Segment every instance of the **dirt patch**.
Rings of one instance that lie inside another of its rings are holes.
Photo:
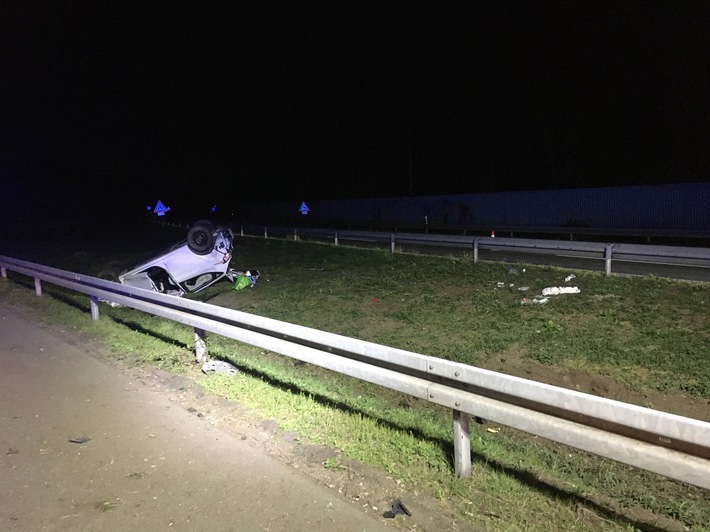
[[[525,348],[516,344],[501,354],[490,358],[481,366],[486,369],[599,396],[682,416],[710,422],[710,400],[697,399],[680,393],[668,394],[649,390],[641,392],[632,389],[625,383],[616,377],[591,373],[583,369],[562,368],[544,365],[525,357]]]

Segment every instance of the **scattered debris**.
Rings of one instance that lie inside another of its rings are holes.
[[[485,430],[490,433],[496,434],[500,432],[500,430],[501,429],[497,428],[490,427]]]
[[[236,367],[229,363],[224,361],[217,360],[213,360],[205,363],[202,367],[202,371],[206,374],[213,373],[224,373],[230,375],[236,375],[239,371]]]
[[[114,308],[123,307],[121,304],[111,301],[100,298],[97,300],[101,303],[104,303]]]
[[[395,499],[392,504],[392,510],[386,511],[383,515],[383,517],[388,518],[394,518],[395,516],[400,514],[409,516],[413,515],[411,513],[402,502],[400,499]]]
[[[505,283],[503,282],[497,282],[497,286],[498,288],[502,288],[505,287]]]
[[[565,278],[565,282],[569,282],[570,281],[576,277],[574,274],[570,274]]]
[[[518,288],[519,291],[525,291],[529,290],[529,287],[527,286],[523,286]]]
[[[260,276],[259,272],[256,270],[252,272],[248,270],[244,272],[237,272],[233,287],[233,289],[237,291],[242,289],[248,286],[251,288],[253,288]]]
[[[539,295],[537,296],[536,296],[532,299],[527,298],[523,298],[520,302],[522,304],[544,304],[548,302],[549,300],[550,299]]]
[[[576,287],[552,287],[544,288],[542,292],[543,297],[544,296],[567,294],[580,293],[580,288]]]
[[[70,443],[81,444],[88,442],[92,439],[91,438],[86,436],[82,436],[80,437],[68,439]]]
[[[543,289],[541,294],[531,299],[526,297],[520,300],[520,304],[546,304],[549,300],[549,296],[554,296],[562,294],[573,294],[581,292],[579,288],[575,286],[576,287],[548,287]],[[524,291],[528,290],[528,287],[520,287],[519,290]]]

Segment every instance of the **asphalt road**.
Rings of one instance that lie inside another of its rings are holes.
[[[76,530],[107,531],[120,530],[301,531],[371,531],[389,529],[393,521],[343,498],[335,491],[209,423],[93,355],[67,343],[12,308],[0,303],[0,512],[0,530]]]

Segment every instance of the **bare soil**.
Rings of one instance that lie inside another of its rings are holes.
[[[523,357],[522,347],[516,346],[501,354],[488,360],[483,366],[487,369],[595,395],[699,420],[710,422],[710,400],[691,397],[681,393],[664,393],[653,390],[640,391],[632,389],[624,382],[613,376],[593,374],[586,370],[565,368],[544,365]]]

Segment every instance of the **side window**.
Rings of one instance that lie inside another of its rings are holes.
[[[203,288],[211,283],[222,275],[221,273],[215,272],[208,273],[202,274],[194,278],[187,280],[182,283],[189,292],[194,292],[199,290]]]
[[[147,275],[149,276],[156,286],[158,291],[162,293],[167,293],[180,290],[180,287],[175,284],[165,270],[159,267],[154,266],[146,270]]]

